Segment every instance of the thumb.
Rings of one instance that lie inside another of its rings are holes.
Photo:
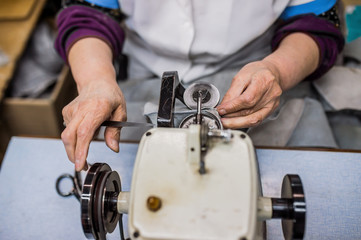
[[[247,78],[243,76],[241,70],[233,79],[230,87],[224,96],[221,102],[217,107],[217,110],[221,116],[227,113],[226,109],[227,107],[227,103],[229,103],[240,96],[247,88],[249,82],[248,78]]]
[[[115,152],[119,152],[119,146],[120,134],[121,128],[107,127],[104,134],[106,144],[109,148]],[[118,106],[118,107],[113,113],[110,119],[112,121],[125,121],[127,120],[127,116],[125,106]]]
[[[217,107],[217,110],[221,116],[227,114],[229,109],[228,110],[230,103],[233,103],[235,99],[236,99],[240,96],[241,92],[240,90],[235,87],[233,87],[231,86],[229,90],[226,93],[221,102]]]

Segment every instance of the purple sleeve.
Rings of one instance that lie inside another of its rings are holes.
[[[72,45],[77,41],[83,38],[90,37],[96,37],[106,42],[111,48],[113,53],[113,57],[115,57],[121,53],[122,48],[125,36],[124,32],[117,21],[116,21],[107,15],[98,10],[86,6],[74,5],[64,9],[58,14],[57,18],[58,34],[55,43],[55,48],[63,59],[67,62],[67,54]]]
[[[325,19],[319,18],[311,13],[306,15],[302,15],[291,18],[284,22],[276,31],[272,41],[272,49],[275,50],[279,45],[282,40],[288,35],[295,32],[302,32],[307,34],[314,39],[318,46],[320,53],[319,67],[311,74],[307,78],[307,80],[311,80],[316,79],[320,77],[325,73],[335,64],[338,55],[342,50],[345,43],[344,41],[344,37],[340,30],[334,25],[330,22]]]

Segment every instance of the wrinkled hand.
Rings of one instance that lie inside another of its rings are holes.
[[[61,136],[63,142],[69,159],[71,162],[75,163],[75,169],[78,171],[82,170],[85,166],[89,145],[96,131],[105,120],[126,121],[126,111],[125,100],[121,91],[115,81],[112,83],[98,81],[89,84],[79,91],[79,96],[76,98],[63,109],[63,116],[66,126],[66,127]],[[120,129],[116,128],[107,128],[105,131],[105,139],[107,146],[117,153],[119,150],[119,145]]]
[[[233,129],[250,127],[258,125],[260,123],[278,107],[282,90],[279,77],[279,73],[276,67],[270,62],[263,60],[248,64],[239,71],[233,79],[230,87],[217,109],[222,118],[222,122],[224,127]]]

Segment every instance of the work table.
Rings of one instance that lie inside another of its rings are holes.
[[[63,173],[73,174],[73,166],[68,160],[62,142],[56,139],[30,138],[15,137],[11,140],[1,167],[0,176],[0,239],[85,239],[81,226],[80,215],[80,205],[75,197],[63,198],[56,193],[55,186],[56,179]],[[297,174],[301,177],[304,187],[307,207],[306,230],[305,239],[361,239],[361,153],[353,152],[321,151],[272,149],[256,149],[263,191],[263,195],[269,197],[280,197],[282,179],[285,174]],[[123,191],[129,191],[134,161],[137,152],[138,144],[132,143],[120,143],[120,153],[114,153],[106,147],[104,142],[92,142],[88,158],[89,163],[102,162],[107,162],[121,177]],[[283,239],[281,224],[280,220],[272,220],[267,222],[267,231],[268,239]],[[111,235],[107,239],[120,239],[118,227]]]

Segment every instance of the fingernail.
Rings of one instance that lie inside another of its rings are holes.
[[[111,142],[112,149],[113,151],[118,153],[119,151],[119,142],[117,140],[113,139]]]
[[[81,170],[80,165],[80,161],[81,160],[77,159],[75,161],[75,167],[76,171],[80,171]]]
[[[218,109],[219,114],[222,115],[226,114],[226,110],[224,109]]]

